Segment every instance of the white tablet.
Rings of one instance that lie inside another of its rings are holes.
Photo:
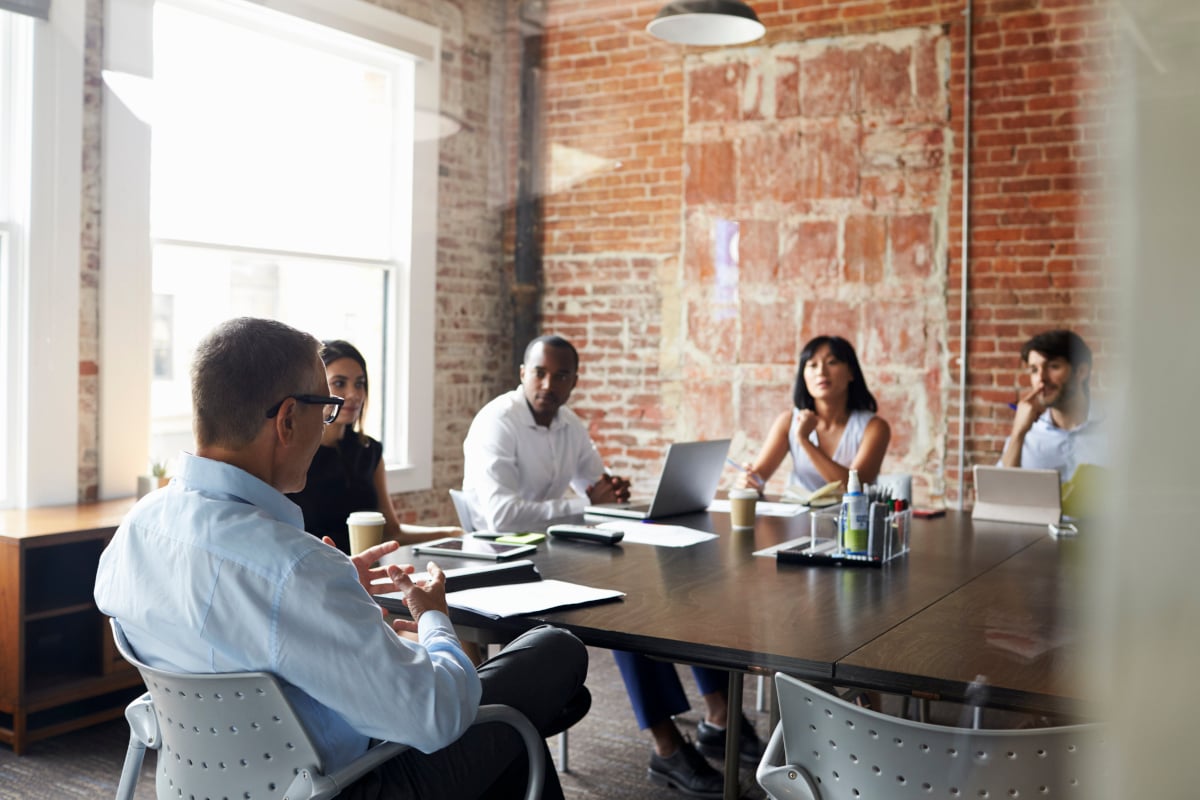
[[[501,560],[537,551],[536,545],[530,544],[522,545],[501,543],[468,537],[459,538],[451,537],[412,545],[413,552],[417,553],[465,558],[473,558],[489,560]]]

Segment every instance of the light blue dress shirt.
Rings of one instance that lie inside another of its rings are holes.
[[[1079,465],[1086,464],[1108,467],[1107,438],[1104,433],[1102,416],[1092,409],[1084,423],[1070,430],[1059,428],[1053,421],[1050,409],[1046,409],[1034,423],[1023,439],[1020,467],[1030,469],[1056,469],[1063,481],[1071,479]]]
[[[384,621],[379,608],[358,581],[357,572],[346,555],[304,532],[301,510],[275,489],[241,469],[219,461],[183,454],[179,473],[168,486],[144,497],[124,520],[100,560],[95,589],[98,608],[117,619],[139,658],[151,666],[190,673],[266,671],[277,675],[330,770],[338,768],[365,751],[370,737],[400,742],[429,753],[457,740],[475,718],[482,691],[477,672],[458,644],[447,616],[434,610],[420,615],[418,644],[398,636]]]

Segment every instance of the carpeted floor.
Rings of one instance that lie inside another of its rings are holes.
[[[682,794],[650,784],[645,775],[651,747],[648,735],[638,730],[611,654],[604,650],[590,649],[591,661],[588,684],[595,700],[589,715],[569,732],[569,771],[561,779],[568,799],[683,798]],[[32,744],[23,757],[16,758],[8,746],[0,744],[0,800],[60,800],[64,798],[102,798],[114,796],[129,732],[123,719]],[[693,738],[702,705],[688,669],[679,670],[695,710],[678,718],[680,729]],[[747,713],[761,736],[766,737],[766,715],[753,712],[755,681],[747,679]],[[136,800],[154,800],[154,786],[151,771],[154,755],[148,754]],[[752,768],[741,768],[742,798],[762,798],[766,795],[755,785]],[[550,742],[551,751],[557,761],[558,739]]]

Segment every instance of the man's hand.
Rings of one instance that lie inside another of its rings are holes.
[[[630,482],[626,479],[605,473],[593,485],[588,488],[587,493],[590,502],[598,504],[617,502],[626,502],[630,495]]]
[[[377,567],[372,566],[384,556],[397,550],[401,546],[395,541],[386,541],[349,558],[356,568],[359,581],[370,595],[396,591],[400,588],[388,582],[375,582],[391,579],[393,568],[410,573],[414,570],[410,564],[400,567],[393,565]],[[322,541],[332,547],[337,547],[330,537],[324,536]]]
[[[1020,397],[1013,423],[1013,435],[1022,435],[1028,432],[1036,421],[1044,412],[1046,407],[1042,401],[1042,395],[1040,387],[1034,387]]]
[[[391,624],[398,634],[417,632],[420,615],[427,611],[434,610],[449,614],[445,589],[445,576],[441,568],[431,561],[427,565],[428,579],[418,584],[413,582],[409,576],[412,571],[411,565],[405,565],[406,569],[396,565],[389,565],[388,569],[394,585],[394,591],[400,591],[412,617],[411,621],[403,619],[394,619]]]

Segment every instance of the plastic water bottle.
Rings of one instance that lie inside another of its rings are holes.
[[[854,553],[866,553],[868,546],[868,512],[867,499],[863,492],[856,469],[850,469],[847,485],[847,491],[843,496],[840,517],[842,547],[844,551]]]

